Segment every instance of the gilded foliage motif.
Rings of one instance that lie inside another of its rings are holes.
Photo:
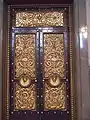
[[[63,34],[44,34],[44,79],[47,79],[47,81],[45,81],[45,101],[44,105],[45,104],[44,108],[47,110],[51,110],[52,108],[52,110],[65,109],[66,107],[66,87],[65,89],[66,85],[65,85],[62,80],[65,76],[65,69],[64,52],[64,41]]]
[[[15,51],[15,74],[16,72],[15,76],[16,78],[20,77],[20,76],[25,74],[26,75],[31,76],[29,77],[34,78],[36,77],[35,72],[35,34],[17,34],[16,36]]]
[[[33,11],[29,11],[25,12],[17,12],[16,15],[16,27],[30,27],[45,26],[63,26],[63,12],[61,11],[35,11],[37,12]]]
[[[15,100],[15,109],[18,110],[34,110],[36,106],[36,93],[35,84],[31,84],[31,80],[35,80],[36,76],[35,65],[35,34],[18,34],[14,37],[16,38],[15,45],[15,79],[18,79],[20,84],[17,84],[16,82],[15,89],[15,94],[14,92]]]
[[[60,83],[62,84],[57,87],[51,87],[51,86],[46,83],[48,82],[45,82],[45,104],[44,102],[45,105],[44,106],[45,110],[54,110],[65,109],[66,107],[66,85],[64,83]]]
[[[51,76],[49,75],[58,74],[60,77],[61,78],[65,77],[65,68],[64,53],[64,41],[63,34],[44,34],[44,73],[45,73],[44,77],[47,78]]]
[[[35,88],[35,84],[33,84],[28,88],[23,88],[17,84],[15,86],[15,110],[35,110],[36,106],[36,95]]]

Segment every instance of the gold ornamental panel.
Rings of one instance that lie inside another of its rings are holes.
[[[62,110],[66,109],[66,87],[65,83],[61,83],[58,87],[52,87],[48,84],[47,83],[46,81],[45,83],[45,96],[44,109],[47,110],[58,110],[62,109]]]
[[[15,78],[21,78],[22,75],[27,75],[31,78],[28,79],[35,78],[36,78],[35,62],[35,34],[18,34],[16,35],[15,50]]]
[[[30,87],[26,88],[22,88],[20,85],[16,84],[15,87],[15,101],[14,105],[15,103],[15,108],[13,109],[18,110],[35,110],[36,108],[36,94],[35,89],[36,91],[35,84],[32,84]]]
[[[65,76],[65,62],[64,57],[65,59],[64,54],[64,39],[63,34],[44,34],[44,78],[49,78],[51,75],[56,74],[59,76],[61,77],[59,78],[64,78]]]
[[[63,26],[64,22],[63,24],[63,12],[61,11],[55,11],[47,10],[49,11],[45,10],[43,11],[33,11],[19,12],[16,13],[16,27],[32,27],[45,26],[49,26],[47,27],[52,26]]]
[[[14,102],[15,108],[13,109],[18,110],[35,110],[36,108],[36,88],[35,83],[31,83],[33,82],[31,81],[36,79],[36,68],[35,63],[36,65],[35,60],[35,34],[17,34],[15,37],[15,59],[14,57],[15,65],[15,73],[14,77],[16,81],[17,80],[14,86],[15,91],[14,92],[14,98],[15,100]]]
[[[46,110],[55,110],[66,109],[66,86],[63,80],[61,79],[65,78],[65,69],[66,71],[65,67],[64,46],[64,38],[63,34],[56,34],[52,33],[54,34],[44,34],[44,71],[45,87],[44,91],[45,95],[44,100],[45,101],[44,108]]]

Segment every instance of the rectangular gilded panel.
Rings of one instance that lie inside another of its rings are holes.
[[[34,82],[36,78],[36,68],[35,63],[36,65],[35,60],[35,34],[16,34],[15,39],[15,56],[14,60],[15,64],[14,77],[16,85],[15,83],[14,87],[15,89],[14,93],[15,99],[14,98],[15,102],[14,103],[15,109],[20,110],[33,110],[37,108],[35,108],[36,104],[36,97],[35,82]]]
[[[35,70],[35,34],[18,34],[16,35],[15,50],[15,78],[17,78],[24,74],[27,74],[29,77],[34,78],[36,77]]]
[[[62,110],[66,109],[66,91],[65,93],[66,89],[66,85],[63,83],[61,84],[57,87],[53,87],[46,82],[45,83],[45,98],[44,102],[45,100],[44,109],[47,110],[58,110],[62,109]]]
[[[64,57],[65,59],[64,54],[64,38],[63,34],[44,34],[44,71],[45,75],[44,77],[46,78],[53,74],[57,74],[61,77],[59,78],[64,78],[65,76],[65,62]]]
[[[61,11],[54,11],[48,10],[50,11],[43,10],[45,11],[33,11],[19,12],[16,13],[16,27],[31,27],[46,26],[63,26],[63,12]]]
[[[44,91],[45,95],[44,100],[45,102],[44,106],[45,110],[51,110],[49,109],[53,110],[64,109],[66,108],[66,86],[63,81],[63,80],[65,77],[65,61],[64,57],[65,59],[64,48],[64,38],[63,34],[44,34],[44,76],[45,82],[44,86],[45,84]]]
[[[35,88],[35,84],[32,84],[30,87],[24,88],[17,84],[15,86],[15,107],[14,105],[15,110],[35,110],[36,106],[36,93],[35,90],[36,92]]]

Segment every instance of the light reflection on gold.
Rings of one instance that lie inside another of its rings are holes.
[[[61,81],[60,77],[58,76],[60,75],[52,75],[54,76],[50,76],[48,80],[50,84],[52,87],[56,87],[56,86],[60,85]]]
[[[31,82],[30,78],[26,76],[22,76],[20,79],[20,85],[23,87],[28,87],[29,86]]]

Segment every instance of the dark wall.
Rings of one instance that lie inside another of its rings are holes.
[[[38,4],[36,3],[40,4],[72,4],[73,0],[39,0],[36,2],[36,0],[3,0],[8,4]]]

